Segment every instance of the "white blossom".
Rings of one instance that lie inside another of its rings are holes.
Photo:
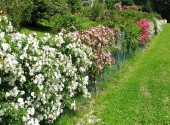
[[[26,77],[22,75],[20,81],[22,83],[26,82]]]
[[[71,109],[75,110],[76,108],[76,104],[74,99],[73,103],[71,103]]]
[[[20,106],[23,106],[24,104],[24,100],[22,98],[18,98],[18,102]]]
[[[2,43],[1,45],[3,50],[6,51],[10,48],[9,44],[5,43]]]
[[[5,34],[5,32],[0,32],[0,38],[4,38]]]
[[[6,92],[6,95],[5,95],[7,99],[10,95],[10,93],[8,92]]]
[[[33,116],[35,112],[35,108],[33,107],[29,108],[28,108],[27,112],[29,112],[27,113]]]

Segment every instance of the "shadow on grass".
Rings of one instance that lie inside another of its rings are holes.
[[[28,30],[37,32],[48,33],[55,34],[56,32],[55,33],[55,28],[48,26],[47,26],[40,24],[28,24],[24,26],[23,27],[23,28],[28,29]]]

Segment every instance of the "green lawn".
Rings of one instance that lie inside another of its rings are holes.
[[[56,123],[56,125],[75,125],[77,121],[84,117],[87,112],[94,111],[94,113],[101,121],[96,125],[166,125],[170,124],[170,23],[164,26],[163,32],[156,37],[148,48],[143,50],[139,53],[132,59],[124,63],[120,70],[117,74],[115,79],[115,75],[109,79],[109,84],[106,82],[107,85],[105,89],[99,91],[97,97],[90,100],[90,102],[83,107],[79,106],[77,112],[72,114],[72,113],[62,116]]]
[[[54,36],[54,34],[58,34],[53,32],[52,33],[52,28],[48,26],[44,26],[39,24],[40,25],[35,26],[31,26],[33,27],[29,26],[24,27],[21,29],[21,33],[28,34],[26,35],[33,33],[31,32],[35,32],[36,33],[38,37],[44,37],[45,35],[43,34],[48,33],[50,33],[50,35]]]

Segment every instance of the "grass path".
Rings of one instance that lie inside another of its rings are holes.
[[[101,119],[102,123],[95,123],[98,125],[170,125],[170,24],[165,25],[162,33],[158,35],[147,50],[138,54],[131,60],[124,64],[117,75],[116,82],[116,86],[114,81],[112,77],[111,80],[104,92],[98,94],[97,98],[94,100],[93,105],[87,110],[93,110],[96,116]],[[75,125],[75,123],[71,120],[75,119],[73,115],[69,120],[68,116],[65,118],[61,118],[60,125],[63,123],[63,125]],[[64,124],[61,120],[66,121]]]
[[[170,24],[167,24],[164,28],[162,33],[157,36],[149,48],[145,53],[139,55],[133,60],[124,66],[118,75],[117,85],[116,88],[107,90],[106,94],[97,99],[95,110],[97,112],[97,116],[102,119],[104,125],[113,125],[117,124],[126,125],[135,125],[133,124],[140,125],[166,125],[170,124]]]

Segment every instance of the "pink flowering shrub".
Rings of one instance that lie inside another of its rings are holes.
[[[149,38],[150,34],[150,23],[145,19],[142,19],[136,23],[141,27],[140,41],[140,44],[143,45],[148,41],[150,37]]]
[[[111,51],[115,50],[116,46],[115,45],[115,34],[114,30],[103,26],[96,26],[98,27],[94,27],[89,30],[86,30],[82,32],[81,36],[81,40],[85,41],[83,42],[85,43],[92,47],[92,50],[95,56],[94,58],[93,65],[93,74],[98,73],[99,73],[103,70],[106,65],[110,65],[111,64],[115,61],[111,54]]]
[[[120,3],[116,3],[114,6],[115,9],[119,10],[132,9],[138,11],[139,10],[138,6],[134,5],[131,6],[125,5],[124,6]]]
[[[121,8],[124,10],[125,9],[132,9],[138,11],[140,9],[135,5],[129,6],[125,5]]]

